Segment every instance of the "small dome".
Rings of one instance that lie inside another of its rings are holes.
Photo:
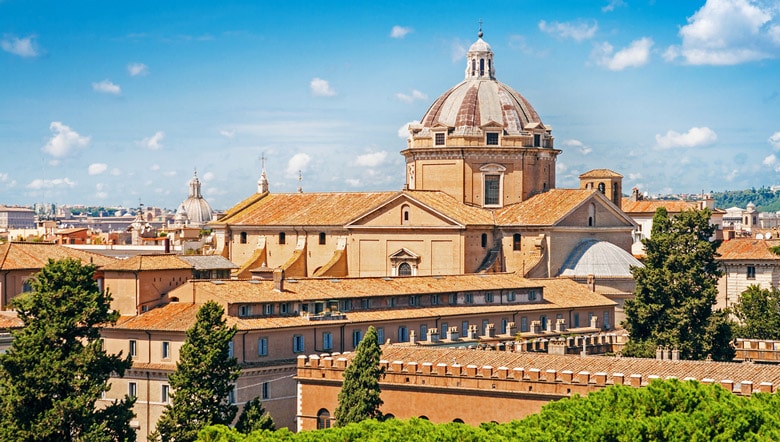
[[[479,38],[476,42],[471,45],[469,49],[469,52],[492,52],[492,50],[489,44],[485,42],[482,38]]]
[[[189,196],[181,205],[179,210],[183,209],[186,213],[186,217],[190,225],[197,227],[204,225],[213,219],[213,212],[208,202],[201,196],[201,184],[195,171],[194,177],[190,180],[189,185],[190,191]]]
[[[560,273],[561,276],[571,276],[584,277],[590,275],[605,277],[632,277],[630,267],[643,267],[643,264],[629,253],[612,243],[591,239],[587,239],[580,242],[566,259]]]

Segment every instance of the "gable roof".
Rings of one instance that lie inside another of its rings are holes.
[[[118,260],[110,265],[105,266],[103,270],[110,271],[136,271],[165,270],[193,269],[194,265],[181,259],[176,255],[167,254],[147,255],[140,254],[124,260]]]
[[[357,223],[374,213],[381,212],[386,206],[396,203],[400,198],[429,210],[449,222],[459,226],[474,225],[494,225],[494,220],[491,211],[477,207],[466,205],[444,192],[438,191],[414,190],[395,193],[392,197],[347,223],[347,227],[359,227]]]
[[[13,242],[9,242],[4,244],[0,245],[0,269],[5,270],[37,270],[42,268],[47,265],[49,259],[58,260],[67,258],[78,259],[86,264],[90,263],[100,267],[104,267],[117,261],[116,259],[102,255],[71,248],[51,243]]]
[[[722,261],[731,260],[763,260],[780,261],[780,256],[771,252],[769,248],[780,244],[780,241],[771,241],[748,238],[742,239],[734,239],[722,242],[717,251],[719,255],[718,260]]]
[[[597,197],[606,206],[612,208],[616,216],[624,219],[629,226],[635,224],[627,216],[612,205],[600,191],[589,189],[552,189],[546,192],[540,193],[520,203],[508,206],[498,212],[496,217],[499,225],[553,226],[559,222],[587,201]]]
[[[608,169],[594,169],[579,175],[579,179],[588,178],[624,178],[621,174]]]

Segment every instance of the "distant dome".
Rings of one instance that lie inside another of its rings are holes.
[[[496,80],[492,48],[482,39],[480,33],[480,38],[472,44],[467,55],[467,62],[465,80],[449,90],[436,99],[421,119],[423,130],[443,125],[454,129],[452,135],[470,135],[480,133],[483,127],[490,123],[502,126],[506,135],[528,134],[525,130],[529,124],[541,125],[541,119],[529,102],[519,93],[510,87]]]
[[[590,275],[605,277],[631,277],[630,267],[643,267],[643,264],[629,253],[612,243],[590,239],[585,239],[578,244],[567,258],[561,270],[560,276],[575,276],[584,277]]]
[[[213,212],[208,202],[201,196],[201,184],[197,176],[197,171],[189,183],[189,196],[181,205],[179,210],[184,209],[189,225],[196,227],[204,225],[213,219]]]

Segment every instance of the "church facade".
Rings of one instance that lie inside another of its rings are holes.
[[[246,279],[256,272],[281,267],[288,277],[378,277],[442,275],[495,272],[515,272],[526,277],[558,277],[575,249],[584,241],[607,242],[629,254],[635,223],[620,210],[620,198],[614,198],[611,192],[620,192],[620,175],[612,173],[605,185],[593,184],[591,175],[581,189],[558,189],[555,185],[556,157],[562,152],[556,148],[551,128],[545,125],[533,107],[521,94],[495,79],[494,53],[481,34],[468,51],[465,79],[437,98],[418,123],[410,125],[406,149],[401,151],[406,163],[406,183],[401,191],[378,192],[281,194],[270,192],[264,169],[256,192],[209,224],[216,234],[216,251],[242,267],[234,275]]]

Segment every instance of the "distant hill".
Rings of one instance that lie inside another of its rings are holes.
[[[773,191],[768,187],[762,187],[743,190],[717,192],[713,192],[712,196],[718,208],[726,209],[732,207],[746,208],[747,204],[754,203],[760,212],[773,212],[780,211],[780,191]]]

